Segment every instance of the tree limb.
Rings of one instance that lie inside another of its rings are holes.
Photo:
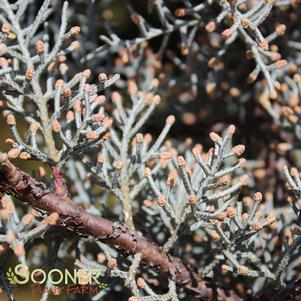
[[[239,297],[233,290],[218,287],[214,288],[208,283],[203,280],[184,262],[179,258],[163,253],[160,247],[146,238],[139,232],[131,229],[119,223],[114,223],[99,216],[90,213],[75,204],[69,197],[68,193],[49,192],[45,184],[36,180],[26,173],[22,171],[9,161],[7,154],[0,153],[0,192],[11,195],[23,202],[38,210],[49,214],[56,213],[58,218],[56,222],[56,226],[60,226],[68,229],[78,234],[91,236],[98,240],[108,243],[127,255],[141,253],[143,262],[151,268],[172,278],[179,285],[183,287],[193,295],[198,296],[202,300],[238,301],[250,299],[250,296]],[[278,301],[287,300],[288,297],[292,298],[301,294],[300,285],[300,281],[293,281],[284,287],[268,292],[251,297],[251,300],[273,300]]]
[[[240,297],[236,295],[233,291],[225,291],[220,288],[215,291],[180,259],[163,253],[160,247],[141,235],[142,234],[123,225],[111,222],[99,216],[90,213],[75,204],[68,196],[68,194],[59,194],[47,191],[45,184],[36,180],[29,175],[19,169],[8,160],[8,155],[0,152],[0,191],[13,196],[25,203],[38,210],[49,214],[56,213],[58,217],[55,225],[67,228],[78,234],[91,236],[98,240],[103,241],[113,246],[119,250],[127,254],[132,254],[141,253],[143,262],[153,269],[170,277],[175,280],[177,284],[182,286],[194,295],[206,300],[212,300],[219,296],[223,296],[222,300],[240,300]]]

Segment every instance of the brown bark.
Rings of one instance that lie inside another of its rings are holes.
[[[75,204],[68,196],[68,194],[58,194],[54,192],[48,192],[45,184],[34,179],[29,175],[19,169],[9,161],[6,154],[0,153],[0,191],[13,196],[23,202],[28,203],[31,207],[49,214],[56,213],[59,215],[57,226],[62,226],[82,235],[88,235],[107,243],[127,254],[141,253],[143,262],[153,269],[170,277],[193,294],[205,300],[209,299],[213,300],[218,296],[223,296],[220,300],[225,300],[229,297],[232,301],[241,299],[232,291],[226,292],[220,288],[214,292],[196,273],[192,271],[188,265],[178,258],[162,253],[161,248],[143,236],[138,232],[118,223],[114,223],[99,216],[93,215]]]
[[[300,281],[293,281],[282,288],[270,291],[266,291],[261,294],[250,296],[239,297],[234,291],[225,289],[220,287],[212,288],[210,284],[201,279],[190,267],[179,258],[162,253],[161,248],[143,236],[138,232],[118,223],[113,223],[99,216],[94,215],[76,205],[69,197],[68,193],[62,193],[61,189],[53,192],[49,192],[45,184],[34,179],[31,176],[20,170],[8,160],[8,155],[0,152],[0,192],[8,194],[17,198],[21,201],[40,211],[50,214],[57,213],[59,217],[56,225],[67,228],[78,234],[91,236],[98,240],[103,241],[113,246],[124,253],[129,254],[141,253],[143,262],[153,269],[170,277],[179,285],[184,287],[193,295],[198,296],[198,300],[240,301],[241,300],[273,300],[277,301],[292,300],[299,300],[298,298],[301,294],[301,285]],[[60,182],[60,187],[63,185],[61,177],[57,177],[55,180]]]

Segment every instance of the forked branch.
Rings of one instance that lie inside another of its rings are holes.
[[[126,254],[131,254],[142,253],[142,261],[152,268],[171,277],[179,284],[195,295],[197,295],[203,299],[214,299],[213,289],[194,272],[181,259],[163,253],[160,247],[141,235],[139,232],[132,230],[123,225],[109,221],[101,217],[90,213],[78,206],[69,198],[67,194],[58,194],[55,192],[48,192],[45,184],[36,180],[29,175],[19,169],[8,160],[8,156],[4,153],[0,153],[0,191],[13,196],[37,210],[48,214],[52,214],[55,218],[55,225],[64,227],[82,235],[88,235],[112,245]],[[228,292],[234,297],[239,298],[234,292]],[[225,296],[225,292],[219,289],[219,293]]]

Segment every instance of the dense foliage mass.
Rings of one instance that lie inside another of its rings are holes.
[[[22,0],[16,1],[0,0],[0,105],[1,115],[0,172],[0,282],[9,300],[15,300],[12,269],[6,273],[8,258],[22,264],[22,274],[25,279],[35,266],[50,271],[55,268],[74,270],[78,268],[92,270],[103,280],[101,289],[87,295],[66,294],[49,276],[43,285],[39,300],[46,301],[55,293],[55,300],[121,300],[138,301],[219,300],[296,300],[301,294],[301,181],[298,169],[301,165],[301,104],[301,11],[299,0],[253,0],[163,1],[75,0],[71,2]]]

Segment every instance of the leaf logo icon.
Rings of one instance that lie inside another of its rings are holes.
[[[15,285],[18,284],[18,281],[14,273],[11,268],[11,266],[6,273],[6,276],[8,280],[11,285]]]
[[[105,283],[101,283],[97,286],[99,286],[99,288],[103,289],[107,287],[107,284]]]

